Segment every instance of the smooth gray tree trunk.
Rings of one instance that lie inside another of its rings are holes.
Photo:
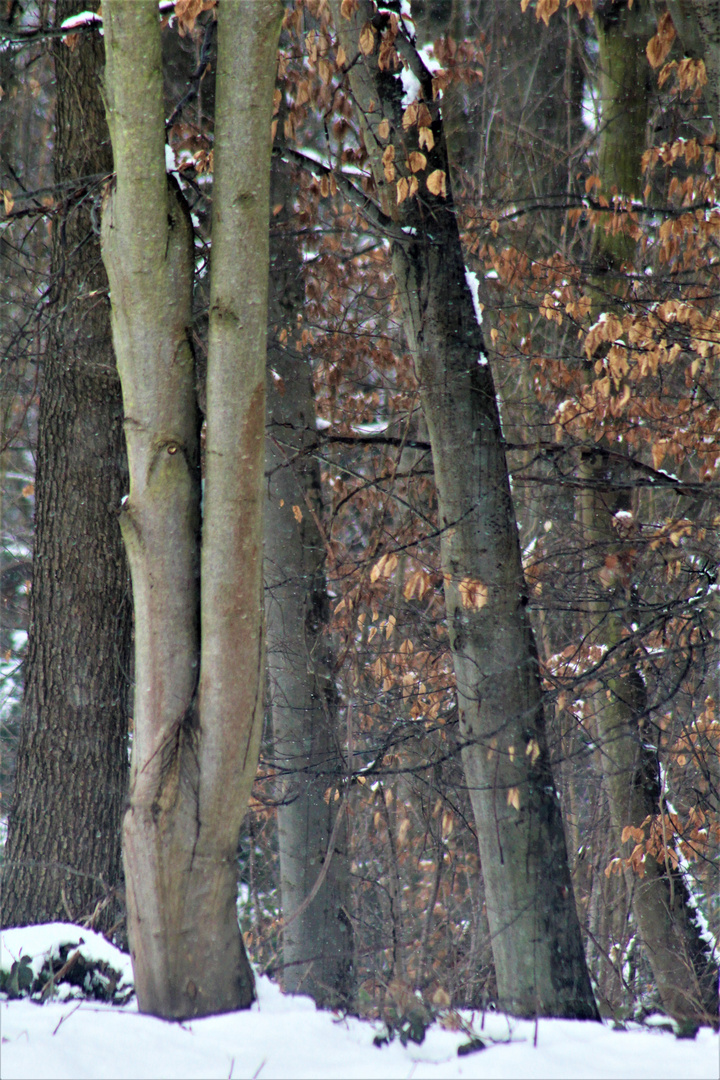
[[[345,804],[334,801],[346,771],[339,738],[338,696],[334,679],[334,659],[329,633],[329,605],[325,573],[326,549],[321,527],[322,499],[318,461],[308,450],[316,441],[314,392],[309,358],[294,345],[304,298],[301,253],[289,222],[292,211],[292,177],[288,166],[277,160],[273,167],[273,207],[283,206],[271,221],[267,402],[265,563],[267,646],[274,756],[278,777],[278,836],[283,926],[282,982],[286,991],[308,993],[320,1005],[349,1008],[353,997],[353,933],[349,915],[350,899]],[[305,905],[328,854],[328,845],[338,813],[342,813],[324,882],[310,904]]]
[[[113,332],[123,391],[131,489],[123,509],[122,526],[132,574],[135,616],[136,684],[130,798],[123,834],[130,943],[140,1010],[171,1019],[245,1008],[254,998],[254,987],[237,920],[237,842],[257,764],[263,709],[262,525],[271,114],[281,10],[279,0],[226,0],[219,10],[212,265],[207,396],[206,482],[200,551],[199,417],[189,336],[194,252],[191,220],[181,194],[166,177],[159,17],[155,0],[107,1],[103,8],[107,57],[105,88],[117,181],[102,214],[103,253],[111,288]]]

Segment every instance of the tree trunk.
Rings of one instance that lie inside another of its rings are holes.
[[[515,1015],[597,1018],[573,898],[563,827],[546,745],[542,695],[534,641],[525,608],[527,599],[494,386],[468,286],[450,188],[441,114],[433,98],[431,81],[412,47],[399,33],[393,42],[414,67],[422,87],[433,139],[425,160],[408,157],[418,136],[417,125],[404,131],[401,82],[377,64],[380,33],[389,44],[394,34],[391,19],[363,0],[350,20],[341,15],[339,2],[331,3],[338,33],[349,61],[349,76],[382,205],[392,231],[394,271],[410,350],[413,355],[432,446],[437,488],[448,630],[456,675],[463,763],[477,825],[500,1006]],[[400,179],[407,185],[413,176],[419,181],[419,192],[398,202]],[[375,36],[371,53],[366,32],[359,51],[360,32],[369,24]],[[389,169],[388,143],[393,146],[393,170]]]
[[[716,0],[668,0],[667,6],[684,49],[690,55],[704,59],[708,79],[704,92],[706,102],[716,133],[720,131],[720,3]]]
[[[11,925],[89,917],[100,900],[121,883],[120,825],[127,780],[127,741],[131,629],[127,569],[117,518],[126,479],[121,396],[111,341],[106,277],[91,217],[92,192],[81,200],[70,197],[54,221],[52,268],[54,315],[44,363],[38,427],[34,564],[24,706],[14,800],[10,817],[3,888],[2,922]],[[55,182],[61,185],[82,176],[112,172],[112,156],[97,82],[103,59],[102,38],[82,34],[74,51],[57,41],[54,51],[57,86]],[[81,8],[77,0],[59,0],[55,13],[58,23]],[[108,928],[118,916],[115,903],[106,905],[95,925]]]
[[[193,359],[189,341],[193,263],[192,225],[182,196],[166,178],[159,20],[154,0],[129,4],[107,0],[104,9],[107,54],[106,95],[118,183],[103,213],[103,254],[111,283],[113,330],[123,391],[131,486],[121,519],[133,580],[136,652],[136,703],[130,802],[123,826],[129,933],[140,1011],[179,1019],[249,1006],[255,992],[236,917],[236,853],[238,837],[256,767],[262,720],[262,487],[270,130],[276,49],[282,10],[276,0],[224,4],[219,12],[212,279],[207,394],[207,461],[201,566],[199,538],[200,522],[199,431]]]
[[[626,826],[641,830],[645,821],[666,812],[659,780],[659,761],[646,725],[646,688],[631,653],[622,655],[622,641],[633,620],[630,587],[608,575],[606,556],[622,554],[614,518],[625,493],[615,489],[601,445],[583,455],[582,475],[589,483],[583,493],[581,510],[586,546],[586,569],[598,596],[591,604],[591,624],[587,639],[616,652],[616,667],[593,700],[615,843],[627,858],[638,840],[621,838]],[[665,1009],[678,1020],[706,1020],[717,1015],[717,967],[697,925],[682,874],[647,855],[642,878],[627,870],[634,917]],[[645,144],[650,73],[644,50],[652,30],[648,23],[649,4],[636,0],[632,8],[624,6],[609,17],[596,14],[601,66],[602,121],[599,170],[604,195],[639,196],[642,183],[641,159]],[[621,269],[633,261],[636,241],[628,234],[600,221],[593,237],[593,258],[596,268],[592,284],[598,312],[619,305],[626,279]]]
[[[290,168],[278,161],[273,167],[273,204],[284,207],[272,220],[267,397],[265,570],[268,655],[275,763],[279,774],[278,838],[283,919],[283,985],[287,991],[308,993],[320,1005],[348,1008],[352,1001],[353,934],[349,915],[349,874],[344,805],[326,797],[327,789],[338,790],[344,771],[339,735],[338,698],[334,680],[334,661],[329,636],[329,606],[325,573],[326,550],[320,526],[322,502],[318,462],[306,449],[317,441],[311,363],[292,346],[297,332],[296,316],[305,300],[301,257],[296,238],[287,225],[293,208]],[[293,917],[310,893],[322,869],[337,812],[342,813],[327,874],[314,899],[297,919]],[[279,334],[286,329],[287,340],[281,344]]]

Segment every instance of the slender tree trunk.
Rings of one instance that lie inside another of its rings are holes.
[[[72,194],[55,219],[52,254],[54,316],[44,361],[38,428],[34,565],[24,705],[14,800],[10,817],[3,888],[2,921],[6,925],[88,917],[111,888],[121,885],[120,825],[127,780],[127,712],[131,633],[128,574],[117,519],[126,479],[121,396],[111,340],[106,277],[91,216],[92,192],[81,199]],[[74,51],[59,42],[54,51],[57,86],[55,180],[59,185],[86,175],[112,172],[112,155],[97,81],[103,60],[103,42],[97,35],[82,35]],[[59,0],[55,11],[58,22],[81,9],[77,0]],[[117,918],[117,905],[108,904],[96,924],[108,927]]]
[[[621,656],[624,633],[634,618],[629,587],[608,573],[606,557],[623,553],[613,514],[624,506],[622,493],[614,486],[601,445],[583,454],[582,475],[589,485],[583,492],[581,509],[587,553],[586,568],[598,598],[591,605],[590,640],[616,652],[618,669],[594,697],[595,715],[615,843],[627,858],[638,840],[621,841],[626,826],[641,830],[645,821],[666,812],[660,787],[658,757],[646,728],[646,688],[631,654]],[[665,1009],[679,1020],[716,1018],[718,969],[697,925],[682,874],[647,855],[642,877],[627,872],[634,916]],[[632,8],[621,4],[611,16],[596,15],[601,65],[602,122],[599,167],[604,195],[639,196],[642,180],[641,159],[645,144],[650,71],[644,51],[650,32],[647,0],[636,0]],[[624,284],[623,267],[633,262],[636,241],[626,232],[612,228],[610,221],[598,223],[593,241],[593,257],[596,269],[592,284],[598,312],[618,305]]]
[[[306,449],[316,441],[315,409],[311,367],[308,358],[294,348],[298,315],[305,299],[301,257],[296,238],[288,229],[292,198],[291,170],[278,160],[273,167],[273,206],[284,207],[272,220],[267,398],[265,567],[268,656],[275,761],[279,774],[278,838],[283,919],[283,983],[286,990],[310,994],[318,1004],[348,1007],[352,1000],[353,935],[349,914],[349,870],[344,812],[327,792],[338,790],[344,770],[339,737],[338,702],[329,632],[329,606],[325,573],[326,550],[320,522],[322,502],[318,462]],[[307,898],[323,866],[337,813],[342,814],[327,875],[314,900],[299,917],[293,917]],[[279,340],[282,330],[288,334],[284,344]]]
[[[399,33],[394,42],[415,68],[431,118],[432,146],[425,143],[426,162],[412,157],[419,127],[403,128],[400,80],[378,66],[379,35],[394,36],[390,19],[363,0],[350,20],[342,15],[339,2],[331,3],[338,33],[349,62],[349,76],[382,205],[392,232],[394,270],[407,336],[421,388],[422,403],[431,439],[437,487],[448,629],[456,675],[463,762],[477,826],[500,1005],[514,1014],[597,1018],[574,903],[559,803],[554,787],[545,736],[542,694],[534,642],[525,607],[527,599],[494,386],[468,286],[451,192],[440,108],[433,100],[431,81],[408,42]],[[407,184],[413,176],[419,181],[418,194],[398,202],[400,178]],[[374,35],[371,53],[366,31],[360,52],[360,33],[369,25]]]
[[[155,0],[106,2],[104,9],[107,54],[106,95],[118,183],[103,213],[103,254],[111,284],[113,331],[123,388],[131,486],[121,519],[133,580],[136,652],[135,730],[129,807],[124,822],[124,854],[128,902],[128,927],[140,1010],[178,1019],[249,1006],[255,992],[236,917],[238,837],[256,767],[263,718],[262,539],[265,343],[267,308],[270,125],[277,42],[282,9],[277,0],[224,3],[219,11],[212,276],[207,394],[207,459],[201,560],[198,422],[193,359],[189,341],[193,263],[192,225],[182,196],[166,178],[159,19]]]

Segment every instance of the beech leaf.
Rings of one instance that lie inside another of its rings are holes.
[[[412,173],[416,173],[424,170],[427,164],[427,157],[421,151],[412,151],[408,156],[408,165]]]
[[[446,185],[446,175],[444,171],[438,169],[431,172],[427,179],[427,185],[428,189],[433,195],[440,196],[444,198],[447,196]]]
[[[360,50],[365,56],[369,55],[373,52],[375,45],[375,35],[371,25],[368,21],[363,28],[360,34],[358,44]]]
[[[421,148],[425,147],[429,152],[434,148],[434,137],[432,131],[429,127],[420,127],[419,132],[419,145]]]

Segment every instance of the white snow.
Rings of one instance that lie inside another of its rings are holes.
[[[476,273],[465,268],[465,278],[471,293],[477,321],[480,326],[483,322],[482,305],[479,299],[479,281]]]
[[[405,107],[419,100],[421,93],[421,84],[409,67],[403,67],[399,74],[402,82],[404,93],[401,104]]]
[[[310,998],[285,996],[266,976],[257,979],[258,1002],[250,1010],[181,1023],[171,1023],[138,1014],[136,1001],[120,1008],[87,1001],[38,1005],[27,999],[0,1002],[2,1034],[2,1077],[10,1078],[182,1078],[186,1077],[333,1078],[464,1078],[610,1078],[708,1080],[718,1075],[718,1037],[708,1028],[701,1029],[695,1040],[677,1040],[671,1032],[629,1023],[626,1030],[614,1030],[606,1024],[555,1020],[519,1021],[494,1013],[461,1013],[466,1030],[450,1031],[434,1023],[422,1044],[403,1047],[397,1040],[379,1049],[372,1044],[379,1025],[317,1010]],[[43,955],[62,941],[85,939],[84,954],[106,960],[115,967],[129,964],[129,959],[92,932],[64,924],[9,930],[3,934],[4,964],[16,953]],[[467,1043],[471,1032],[485,1043],[486,1049],[458,1058],[457,1047]]]
[[[31,967],[35,976],[39,975],[45,961],[50,956],[58,957],[61,945],[77,946],[82,957],[87,960],[102,961],[108,964],[122,975],[118,986],[130,986],[133,981],[130,957],[113,946],[100,934],[69,923],[53,923],[5,930],[0,935],[0,970],[9,970],[13,962],[28,954],[32,959]]]
[[[170,145],[166,143],[164,148],[165,152],[165,164],[166,172],[172,174],[180,184],[180,177],[177,171],[178,164],[174,150]]]
[[[398,74],[402,82],[404,93],[401,104],[406,107],[421,98],[421,84],[409,67],[404,66]],[[432,74],[442,70],[442,64],[434,57],[432,44],[428,44],[417,50],[419,56],[427,70]]]
[[[351,430],[358,434],[372,435],[384,433],[389,428],[389,421],[383,420],[351,425]]]
[[[414,42],[416,36],[415,27],[415,23],[412,16],[410,0],[401,0],[401,18],[404,29],[409,39]]]
[[[100,34],[104,35],[102,14],[88,10],[85,10],[65,19],[60,25],[60,29],[66,30],[70,32],[83,26],[98,25],[100,28]],[[159,13],[161,14],[174,9],[175,0],[160,0],[159,5]]]
[[[68,30],[69,31],[85,25],[102,24],[102,16],[93,11],[84,11],[65,19],[60,25],[60,29]]]
[[[439,71],[443,70],[442,65],[434,56],[433,44],[427,44],[417,50],[419,55],[428,71],[433,74]]]

